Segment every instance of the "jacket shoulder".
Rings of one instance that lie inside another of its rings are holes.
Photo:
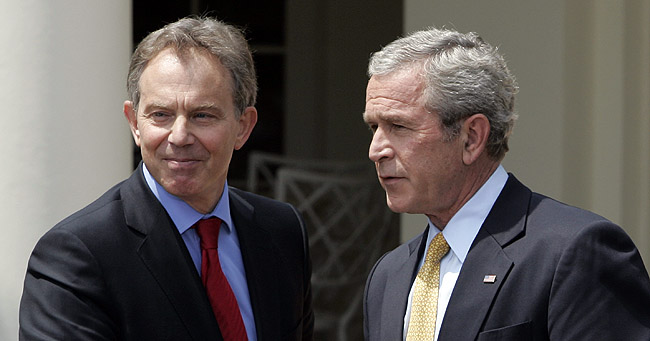
[[[253,215],[257,222],[263,222],[263,225],[268,228],[282,228],[287,226],[299,226],[304,230],[304,222],[302,216],[294,206],[288,203],[280,201],[245,191],[230,186],[229,191],[231,203],[231,211],[234,207],[243,207]]]
[[[65,218],[55,225],[52,229],[64,229],[77,230],[84,227],[91,227],[106,221],[109,218],[113,218],[117,216],[123,216],[120,189],[124,182],[120,182],[108,190],[98,198],[86,206]]]

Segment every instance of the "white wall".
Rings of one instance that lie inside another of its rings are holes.
[[[38,238],[56,222],[90,202],[113,184],[127,176],[131,168],[131,150],[130,135],[121,113],[122,103],[125,98],[125,81],[131,47],[131,9],[129,0],[93,2],[85,1],[5,1],[0,4],[0,38],[3,48],[0,58],[0,101],[2,105],[0,139],[3,155],[0,171],[0,213],[3,223],[0,247],[0,340],[17,340],[18,322],[18,307],[28,257]]]
[[[520,114],[504,164],[506,168],[534,190],[574,205],[594,211],[622,225],[632,237],[641,251],[647,266],[650,259],[650,110],[650,0],[630,2],[613,2],[605,0],[552,0],[540,2],[507,0],[483,2],[464,0],[405,0],[405,33],[431,26],[446,26],[463,32],[475,31],[492,44],[499,46],[519,82],[520,90],[517,101],[517,109]],[[403,215],[403,240],[408,239],[423,229],[423,217]]]

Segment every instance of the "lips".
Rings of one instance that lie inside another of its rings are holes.
[[[169,167],[169,168],[176,169],[180,169],[189,168],[199,163],[201,161],[197,159],[185,158],[167,158],[162,160],[167,163]]]
[[[166,158],[163,160],[170,162],[186,162],[199,161],[198,159],[192,158]]]
[[[402,176],[396,175],[390,173],[386,173],[378,171],[377,174],[380,179],[385,179],[398,178],[402,178]]]
[[[405,178],[396,176],[379,175],[380,182],[385,185],[390,185],[398,182]]]

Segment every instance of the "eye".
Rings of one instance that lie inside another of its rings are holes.
[[[200,121],[209,121],[215,118],[216,117],[214,114],[207,112],[197,112],[192,115],[193,119]]]
[[[405,126],[400,124],[393,123],[392,125],[391,123],[391,129],[395,131],[401,131],[409,129]]]
[[[153,120],[158,122],[162,121],[166,119],[171,115],[167,113],[162,111],[156,111],[149,114],[149,115]]]
[[[378,124],[368,124],[368,128],[370,132],[374,134],[376,131],[378,126],[376,125]]]

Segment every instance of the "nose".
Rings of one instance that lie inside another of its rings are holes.
[[[178,115],[174,121],[170,132],[168,136],[168,141],[172,144],[178,146],[183,146],[188,145],[193,143],[194,138],[190,130],[189,125],[188,119],[182,115]]]
[[[392,157],[393,151],[390,145],[389,141],[386,136],[382,129],[378,128],[373,134],[372,140],[370,144],[369,151],[369,159],[376,163]]]

